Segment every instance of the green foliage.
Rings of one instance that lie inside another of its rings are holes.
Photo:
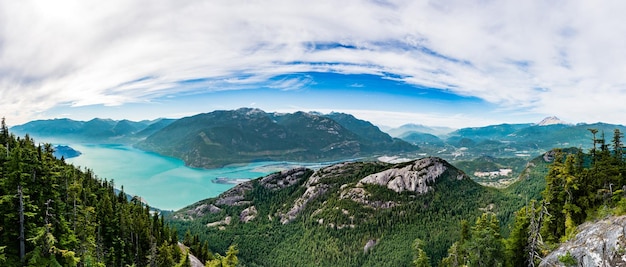
[[[225,256],[221,256],[220,254],[216,254],[214,259],[207,262],[205,266],[208,267],[234,267],[238,265],[239,261],[237,257],[237,255],[239,252],[236,245],[231,245],[228,249]]]
[[[3,266],[18,266],[24,263],[30,266],[121,266],[128,265],[145,266],[154,263],[159,255],[159,251],[175,255],[169,248],[176,247],[170,229],[159,215],[151,215],[150,208],[135,199],[129,202],[124,193],[115,194],[113,183],[99,178],[89,170],[81,170],[53,156],[53,148],[50,144],[38,145],[28,135],[23,138],[18,138],[8,133],[5,126],[1,126],[0,137],[3,144],[0,156],[0,212],[3,216],[0,220],[0,260]],[[24,230],[24,239],[19,238],[22,226]],[[23,245],[25,256],[20,254]]]
[[[2,263],[6,261],[6,256],[4,252],[4,249],[7,247],[5,246],[0,246],[0,263]]]
[[[175,266],[178,267],[191,267],[191,262],[188,253],[185,253],[180,262]]]
[[[529,211],[530,207],[526,206],[516,212],[515,219],[509,237],[505,241],[505,246],[506,266],[516,267],[517,266],[528,266],[528,256],[527,249],[529,245],[528,239],[528,235],[530,223]]]
[[[416,239],[415,239],[412,246],[415,254],[414,256],[413,265],[416,267],[430,267],[430,259],[424,251],[423,248],[424,245],[422,241],[418,238]]]
[[[467,237],[461,235],[461,239],[454,243],[448,251],[448,256],[442,260],[441,265],[446,266],[504,266],[504,258],[503,241],[500,235],[500,231],[499,222],[495,215],[490,213],[483,213],[476,221]],[[460,226],[465,229],[465,223]]]
[[[578,261],[571,255],[569,251],[565,254],[567,255],[558,256],[558,260],[566,266],[576,266],[578,265]]]

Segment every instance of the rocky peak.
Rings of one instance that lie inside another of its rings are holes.
[[[561,124],[566,124],[566,123],[555,116],[551,116],[545,118],[536,125],[539,126],[543,126]]]
[[[435,183],[443,174],[452,167],[444,160],[440,158],[429,157],[413,161],[405,166],[386,170],[381,172],[369,175],[359,181],[359,184],[375,184],[385,186],[390,189],[397,192],[409,191],[421,194],[426,193],[432,190]],[[455,179],[460,180],[467,177],[465,174],[455,169],[458,172]]]

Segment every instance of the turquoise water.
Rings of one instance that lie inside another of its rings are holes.
[[[206,198],[214,197],[234,186],[233,184],[218,184],[210,181],[217,177],[240,178],[257,178],[278,171],[297,166],[317,167],[321,164],[282,162],[261,162],[228,166],[217,169],[198,169],[186,167],[181,160],[143,151],[125,145],[81,144],[68,144],[73,148],[81,152],[80,156],[67,159],[65,161],[76,166],[86,167],[93,170],[98,177],[109,180],[113,180],[116,188],[123,187],[126,194],[142,196],[151,206],[166,210],[176,210]]]

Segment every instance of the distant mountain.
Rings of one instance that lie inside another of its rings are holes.
[[[413,144],[420,146],[427,145],[443,145],[444,141],[438,137],[432,134],[419,132],[410,132],[404,134],[400,137],[401,139]]]
[[[454,161],[459,160],[471,160],[481,156],[504,157],[522,157],[528,159],[539,155],[554,148],[563,147],[576,147],[586,149],[590,149],[592,145],[592,135],[589,129],[598,129],[597,138],[605,140],[609,145],[615,129],[619,129],[622,133],[626,132],[626,126],[602,123],[586,124],[582,123],[574,125],[565,123],[553,117],[549,117],[537,124],[532,123],[520,124],[504,124],[464,128],[451,132],[444,137],[439,137],[441,142],[431,136],[421,133],[408,133],[399,137],[404,140],[420,146],[420,152]]]
[[[450,133],[449,132],[449,136],[454,137],[475,139],[479,140],[490,139],[503,139],[519,130],[532,126],[532,124],[500,124],[498,125],[491,125],[483,127],[475,127],[465,128],[459,129]]]
[[[233,163],[241,163],[262,160],[323,161],[369,156],[379,153],[389,153],[415,151],[419,148],[399,139],[393,139],[368,122],[359,120],[348,114],[335,113],[327,115],[313,113],[299,112],[287,114],[267,113],[258,109],[243,108],[236,110],[221,110],[180,119],[153,134],[137,144],[138,148],[183,159],[187,165],[198,167],[217,167]]]
[[[439,136],[448,134],[456,129],[447,127],[435,126],[427,126],[419,124],[406,124],[396,128],[392,128],[385,130],[390,136],[395,137],[399,137],[403,135],[406,135],[412,132],[418,132],[431,134]]]
[[[550,116],[552,117],[547,117],[545,118],[536,125],[539,126],[543,126],[559,124],[568,124],[557,117],[555,116]]]
[[[424,247],[434,266],[445,254],[452,243],[461,233],[460,220],[475,221],[482,209],[489,209],[501,216],[501,220],[506,226],[512,212],[523,205],[525,198],[481,186],[470,179],[464,173],[440,158],[425,158],[405,163],[391,164],[376,162],[360,162],[336,164],[316,171],[300,168],[273,174],[240,184],[216,197],[204,200],[173,213],[167,220],[181,231],[188,228],[199,233],[203,239],[207,240],[211,250],[223,251],[234,240],[244,240],[238,242],[242,264],[249,266],[409,266],[414,258],[411,245],[417,237],[426,242]]]
[[[45,139],[52,139],[61,141],[68,140],[72,142],[88,142],[105,143],[109,142],[122,143],[133,143],[161,129],[175,120],[168,119],[160,119],[152,121],[143,121],[137,122],[126,120],[115,121],[117,120],[95,118],[89,121],[78,121],[67,119],[38,120],[29,122],[25,124],[12,127],[11,130],[19,135],[29,134],[30,136]]]

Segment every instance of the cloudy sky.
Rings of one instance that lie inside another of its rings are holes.
[[[255,107],[270,111],[314,110],[324,112],[336,111],[347,112],[380,125],[396,126],[405,123],[460,127],[509,122],[534,122],[553,114],[568,122],[606,122],[626,124],[626,46],[625,1],[515,0],[360,1],[240,0],[113,0],[39,1],[0,1],[0,115],[13,125],[36,119],[63,117],[86,120],[94,117],[140,119],[173,118],[221,109]]]

